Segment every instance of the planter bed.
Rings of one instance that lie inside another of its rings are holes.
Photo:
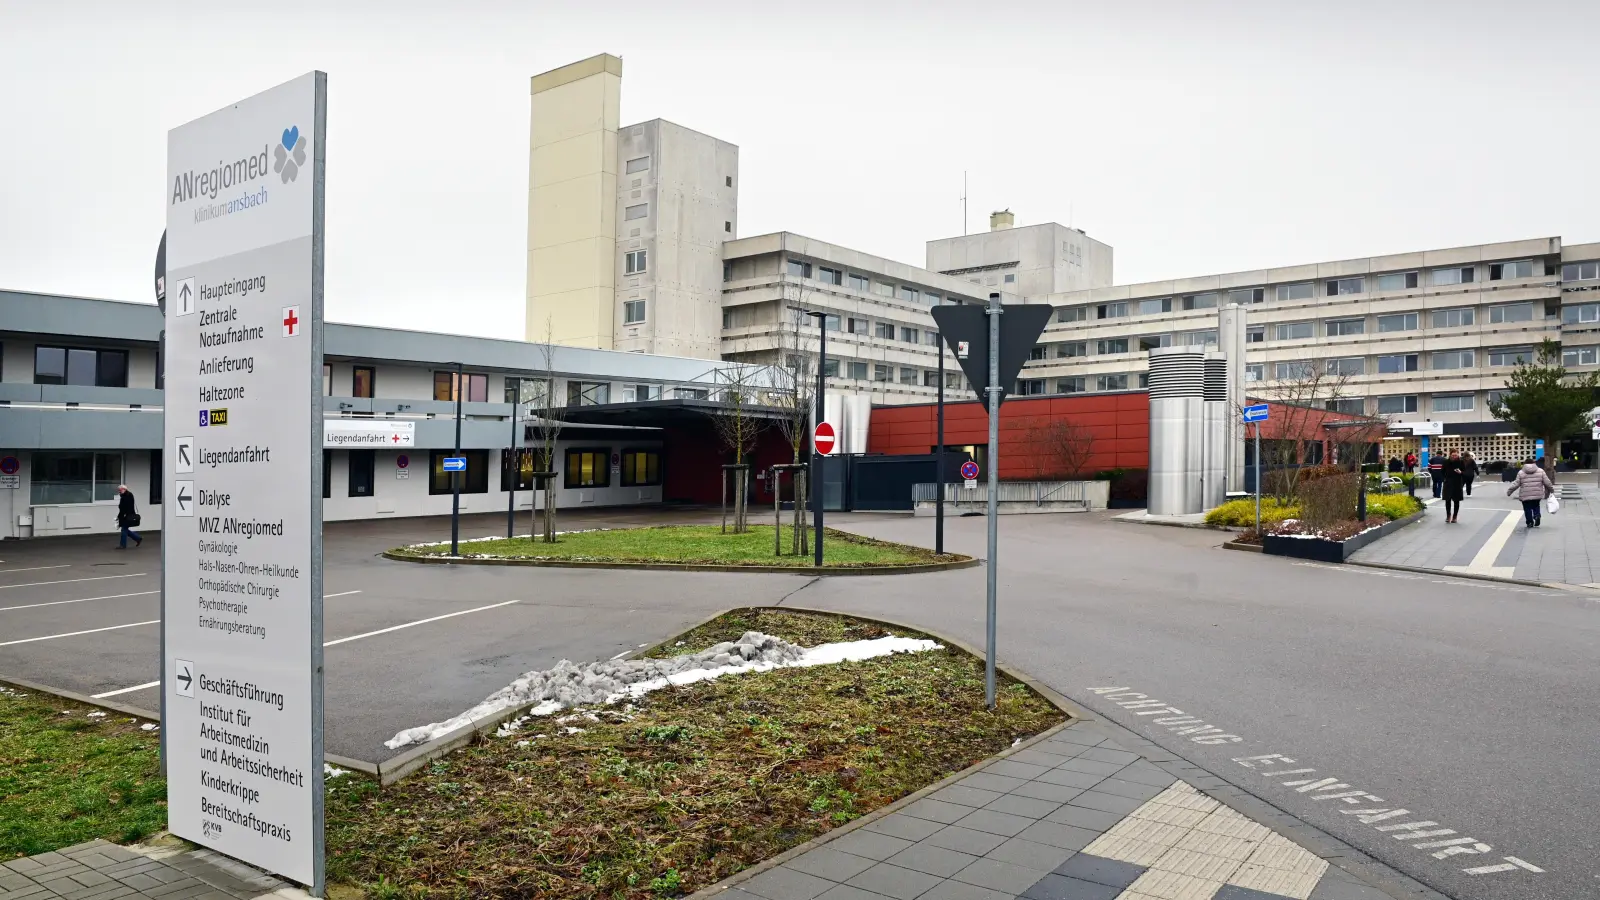
[[[1316,537],[1284,536],[1268,534],[1263,536],[1262,551],[1267,554],[1326,562],[1344,563],[1351,554],[1394,531],[1422,518],[1427,510],[1423,510],[1363,532],[1345,541],[1337,541]]]

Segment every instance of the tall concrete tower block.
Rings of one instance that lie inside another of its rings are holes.
[[[597,349],[613,348],[616,316],[617,149],[622,61],[613,55],[603,54],[532,77],[531,106],[526,339]]]

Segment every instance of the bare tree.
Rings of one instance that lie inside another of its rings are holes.
[[[778,411],[774,424],[791,450],[791,463],[798,465],[802,460],[802,451],[813,428],[815,391],[817,369],[816,342],[808,337],[805,330],[811,319],[802,308],[787,308],[779,311],[778,358],[774,373],[775,388],[773,404]],[[809,552],[809,537],[803,525],[808,501],[809,485],[805,469],[795,469],[791,477],[794,498],[791,540],[791,554],[800,555]],[[803,308],[806,292],[804,286],[799,286],[793,305]],[[772,487],[776,498],[780,484],[775,482]]]
[[[1049,419],[1042,417],[1030,418],[1025,427],[1025,437],[1037,480],[1045,480],[1053,478],[1069,479],[1082,474],[1093,451],[1094,435],[1087,427],[1064,419]]]
[[[1331,361],[1304,361],[1296,363],[1280,363],[1286,376],[1250,390],[1252,397],[1271,401],[1275,406],[1261,441],[1261,458],[1257,462],[1259,474],[1271,469],[1273,476],[1262,484],[1264,492],[1269,491],[1283,504],[1297,497],[1302,465],[1325,462],[1323,448],[1327,434],[1322,427],[1329,410],[1336,407],[1337,401],[1355,397],[1349,389],[1349,376],[1338,372]],[[1233,410],[1235,416],[1242,414],[1242,410]]]
[[[745,533],[748,529],[747,505],[749,472],[747,458],[754,448],[760,433],[772,421],[757,414],[756,410],[771,393],[763,390],[763,367],[735,363],[715,370],[716,389],[713,398],[715,405],[710,417],[720,442],[733,456],[733,465],[747,467],[723,470],[732,473],[734,485],[734,533]],[[726,508],[724,514],[724,529],[726,529]]]
[[[555,476],[559,436],[564,425],[565,407],[559,403],[556,387],[552,322],[547,318],[544,343],[540,347],[543,364],[540,377],[532,382],[531,397],[518,397],[525,401],[534,417],[529,423],[534,445],[526,450],[531,456],[536,488],[542,482],[544,498],[542,531],[540,527],[540,513],[536,503],[533,512],[533,533],[542,535],[543,543],[555,543],[558,496]]]

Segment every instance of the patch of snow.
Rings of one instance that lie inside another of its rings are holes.
[[[700,652],[663,659],[610,660],[579,665],[566,660],[547,670],[528,672],[472,708],[448,720],[401,731],[384,744],[391,750],[432,740],[498,712],[537,702],[525,715],[545,717],[563,708],[614,703],[624,699],[634,699],[671,685],[685,685],[733,674],[865,660],[901,652],[919,652],[943,648],[931,640],[892,637],[821,645],[808,650],[773,636],[751,631],[734,641],[720,643]],[[587,721],[599,721],[597,716],[587,712]]]
[[[585,729],[574,727],[568,727],[563,729],[563,734],[569,735],[583,733]]]
[[[345,775],[349,774],[349,771],[324,762],[324,776],[325,782],[331,780],[336,779]]]
[[[104,712],[92,712],[88,713],[88,718],[105,718],[108,714]]]
[[[525,748],[532,745],[532,741],[528,740],[520,740],[516,742],[516,747],[521,748]]]
[[[146,723],[140,726],[141,730],[149,732],[158,730],[160,726],[152,723]]]

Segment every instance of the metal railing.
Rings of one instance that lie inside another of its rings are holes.
[[[1058,502],[1076,504],[1088,509],[1087,482],[1071,481],[1067,482],[1000,482],[997,486],[997,502],[1023,502],[1041,506],[1048,502]],[[945,483],[945,502],[987,502],[986,484],[980,482],[977,489],[967,489],[963,483]],[[913,503],[935,502],[938,485],[931,483],[915,483],[913,487]]]

